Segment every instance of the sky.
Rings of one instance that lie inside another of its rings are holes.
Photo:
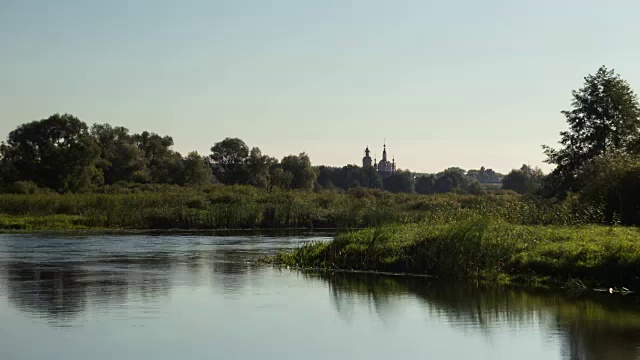
[[[555,145],[567,124],[560,111],[571,107],[571,91],[582,86],[585,77],[603,65],[616,70],[637,91],[640,85],[639,0],[482,0],[316,0],[204,0],[182,1],[156,0],[62,0],[56,1],[0,0],[0,140],[22,123],[42,119],[56,113],[71,113],[89,124],[102,123],[124,126],[135,132],[148,131],[174,137],[175,149],[185,154],[193,149],[208,155],[213,144],[227,137],[236,137],[276,158],[305,151],[314,164],[335,165],[360,164],[367,144],[379,161],[385,139],[389,157],[395,156],[398,167],[418,172],[435,172],[454,166],[469,169],[485,166],[504,173],[525,163],[550,171],[540,145]]]

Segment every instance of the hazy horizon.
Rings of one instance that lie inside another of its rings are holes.
[[[634,46],[640,27],[635,17],[640,11],[640,3],[628,0],[607,2],[582,1],[515,3],[504,0],[443,2],[410,0],[399,2],[377,0],[327,1],[194,1],[188,4],[171,1],[67,1],[57,2],[8,0],[0,3],[0,120],[0,139],[20,124],[47,117],[56,112],[73,114],[89,124],[106,123],[128,127],[132,132],[149,131],[174,137],[175,149],[183,154],[195,150],[207,155],[213,143],[234,136],[276,158],[305,151],[315,165],[360,164],[366,145],[380,160],[384,138],[399,168],[420,172],[436,172],[454,166],[472,170],[483,166],[504,173],[525,163],[550,171],[540,145],[555,146],[566,123],[560,111],[571,107],[571,91],[582,86],[584,76],[595,72],[602,65],[615,69],[636,90],[640,84],[640,49]]]

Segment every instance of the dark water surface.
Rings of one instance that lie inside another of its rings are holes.
[[[0,235],[0,359],[396,359],[633,359],[638,357],[640,340],[640,305],[637,298],[628,296],[545,294],[495,288],[485,288],[413,278],[348,274],[322,274],[283,270],[254,263],[255,257],[312,240],[327,240],[322,237],[210,236],[86,236]]]

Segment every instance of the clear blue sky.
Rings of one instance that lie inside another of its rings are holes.
[[[212,144],[226,137],[237,137],[275,157],[306,151],[315,164],[340,165],[360,162],[366,144],[380,157],[384,137],[400,168],[429,172],[455,165],[466,169],[487,166],[503,172],[526,163],[548,170],[540,144],[555,144],[566,125],[560,111],[569,107],[571,90],[580,87],[585,76],[604,64],[620,73],[636,90],[640,85],[640,1],[571,0],[487,0],[483,1],[377,0],[235,0],[221,1],[115,0],[105,1],[71,0],[52,1],[0,0],[0,138],[23,122],[44,118],[55,112],[70,112],[88,123],[108,123],[125,126],[135,132],[146,130],[173,136],[178,152],[196,150],[208,154]]]

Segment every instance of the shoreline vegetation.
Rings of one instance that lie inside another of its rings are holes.
[[[334,241],[309,243],[291,251],[280,253],[261,260],[275,265],[327,271],[338,270],[347,270],[430,276],[458,280],[540,287],[604,288],[617,292],[626,293],[628,288],[640,286],[638,275],[640,268],[640,228],[596,225],[561,226],[557,225],[515,225],[500,219],[477,216],[467,220],[440,224],[426,223],[391,225],[338,234]]]
[[[262,260],[276,265],[327,270],[347,270],[409,274],[501,283],[540,286],[582,286],[631,287],[639,281],[635,276],[640,268],[640,228],[602,225],[602,212],[569,200],[561,203],[501,190],[487,195],[440,194],[436,195],[393,193],[375,189],[354,189],[344,192],[277,191],[269,192],[249,186],[214,185],[186,187],[168,186],[121,189],[103,193],[45,194],[0,194],[0,232],[35,232],[60,231],[80,233],[95,231],[119,233],[241,232],[254,231],[317,231],[337,229],[334,241],[305,244],[297,249]]]
[[[336,229],[340,232],[332,242],[312,243],[265,260],[273,264],[310,268],[424,274],[442,277],[513,284],[591,286],[622,287],[640,283],[636,275],[640,269],[640,148],[640,104],[631,86],[618,74],[604,66],[585,78],[583,87],[572,92],[572,108],[563,112],[569,129],[560,133],[559,149],[543,145],[546,162],[556,166],[548,175],[527,165],[503,175],[486,168],[464,170],[453,166],[437,174],[421,174],[395,168],[395,161],[381,168],[371,164],[368,147],[361,167],[352,164],[341,167],[314,166],[305,152],[276,159],[234,137],[213,144],[209,156],[191,152],[186,157],[173,150],[173,138],[145,131],[131,134],[127,128],[105,124],[88,125],[71,114],[59,114],[18,126],[0,146],[0,232],[57,231],[173,231]],[[490,189],[500,182],[501,190]]]
[[[29,194],[0,194],[0,230],[40,231],[45,230],[202,230],[335,229],[340,230],[377,227],[390,224],[431,223],[450,223],[464,220],[474,216],[485,216],[500,219],[513,224],[532,225],[577,225],[598,222],[602,216],[597,209],[570,202],[556,203],[535,197],[518,195],[511,192],[498,192],[483,196],[451,194],[426,195],[385,192],[377,189],[352,189],[346,192],[326,191],[317,192],[303,191],[283,191],[269,192],[249,186],[210,185],[194,187],[183,187],[166,185],[143,189],[121,189],[114,193]]]

